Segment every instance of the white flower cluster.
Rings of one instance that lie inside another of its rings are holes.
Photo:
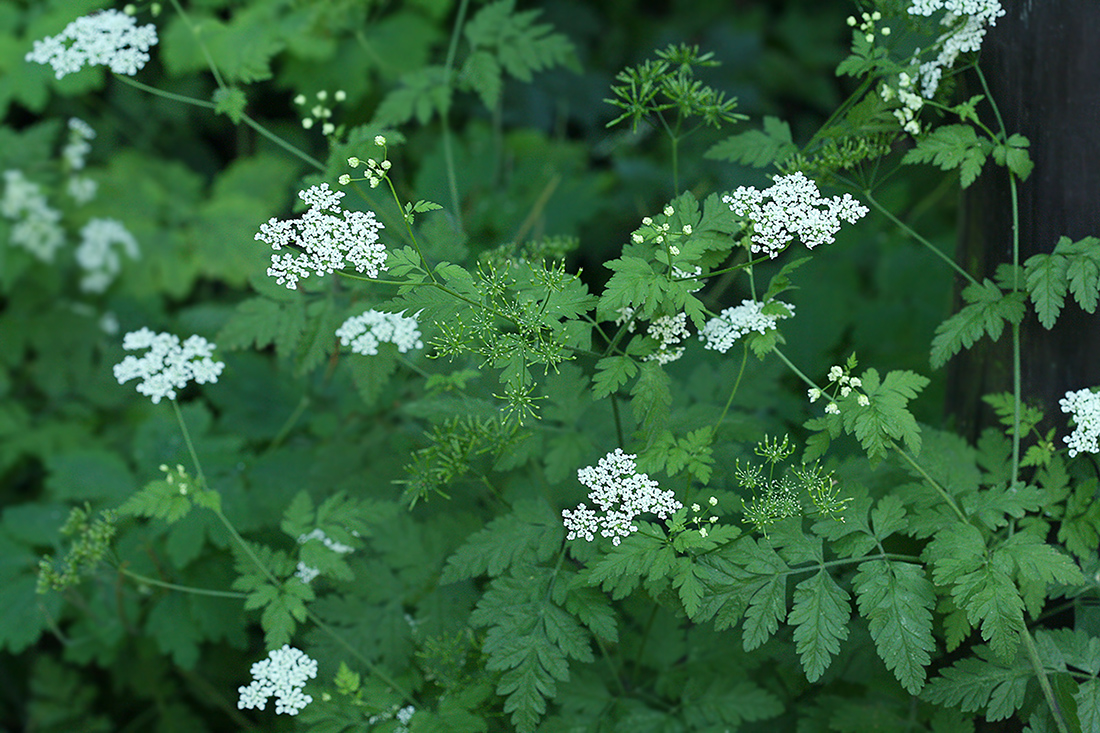
[[[656,361],[662,365],[675,361],[681,357],[685,351],[684,347],[669,349],[674,346],[690,335],[686,325],[687,313],[682,312],[674,316],[660,316],[647,327],[646,335],[652,338],[658,342],[658,351],[647,356],[642,360],[649,361]],[[628,324],[628,331],[632,334],[635,330],[635,309],[628,306],[619,309],[619,315],[616,321],[616,325]]]
[[[723,199],[737,215],[748,217],[752,224],[751,252],[766,252],[773,259],[797,236],[810,250],[820,244],[833,242],[842,220],[854,223],[870,211],[849,195],[822,198],[816,183],[800,172],[785,176],[775,176],[773,185],[763,191],[743,186]]]
[[[940,24],[951,29],[937,40],[941,50],[937,58],[921,65],[919,74],[921,80],[923,97],[930,99],[934,96],[944,70],[952,67],[960,54],[979,51],[988,27],[995,25],[996,19],[1004,15],[1005,11],[998,0],[914,0],[907,11],[912,15],[929,16],[941,10],[946,12]]]
[[[273,217],[261,227],[254,239],[268,243],[276,252],[284,247],[294,247],[300,250],[295,254],[273,254],[267,273],[289,289],[296,289],[297,282],[313,273],[320,275],[328,274],[349,265],[373,278],[377,277],[380,270],[385,270],[386,251],[383,245],[378,242],[378,231],[384,228],[372,212],[346,211],[339,205],[344,192],[330,190],[328,184],[324,183],[299,192],[299,197],[310,207],[299,220],[279,220]]]
[[[316,92],[317,103],[310,108],[307,115],[303,117],[302,124],[303,129],[310,129],[318,122],[322,122],[322,134],[326,136],[331,135],[335,130],[335,125],[330,121],[333,113],[332,108],[327,106],[328,92],[323,90]],[[345,101],[347,96],[345,90],[336,90],[333,95],[333,100],[337,103]],[[298,94],[294,99],[295,104],[304,107],[310,103],[304,94]]]
[[[369,310],[360,315],[348,319],[336,330],[335,335],[340,338],[341,346],[350,347],[353,353],[365,355],[377,355],[380,343],[394,343],[402,354],[412,349],[422,349],[423,345],[416,317],[406,317],[401,313],[388,313],[375,310]]]
[[[833,395],[824,411],[829,414],[840,414],[840,408],[835,399],[839,394],[840,399],[847,398],[854,391],[863,386],[860,377],[851,376],[845,368],[838,365],[833,365],[828,373],[828,381],[834,385],[832,390]],[[814,403],[823,396],[826,392],[816,387],[808,389],[808,396],[810,403]],[[861,407],[867,407],[870,403],[869,398],[864,392],[857,392],[857,404]]]
[[[881,87],[880,93],[884,101],[889,102],[896,96],[903,105],[893,110],[893,114],[905,132],[915,136],[920,134],[921,128],[917,115],[923,106],[924,99],[913,91],[915,80],[907,73],[903,72],[899,74],[898,87],[895,89],[886,84]]]
[[[153,24],[138,27],[133,17],[114,9],[107,9],[78,19],[68,24],[61,34],[34,41],[33,50],[24,56],[26,61],[52,65],[57,80],[86,66],[107,65],[113,72],[133,76],[149,61],[148,50],[159,41]]]
[[[738,339],[754,331],[763,334],[767,331],[775,328],[779,319],[793,316],[795,309],[793,305],[781,303],[788,310],[788,314],[766,314],[762,313],[765,303],[746,299],[738,306],[724,309],[719,316],[708,321],[698,337],[705,342],[705,348],[726,353]]]
[[[83,170],[86,163],[86,158],[91,149],[90,141],[96,137],[96,132],[85,122],[75,117],[68,120],[69,139],[62,151],[62,159],[70,174],[67,184],[67,192],[79,204],[86,204],[94,198],[97,190],[97,185],[95,181],[85,176],[76,175],[76,172]]]
[[[307,680],[317,677],[317,663],[300,650],[284,644],[282,648],[269,653],[268,658],[253,664],[250,670],[253,680],[249,685],[238,687],[239,695],[238,708],[263,710],[269,697],[276,696],[276,714],[295,715],[314,700],[311,696],[302,692]]]
[[[1071,414],[1076,427],[1072,434],[1063,438],[1069,449],[1069,454],[1072,458],[1080,453],[1100,453],[1098,442],[1100,438],[1100,393],[1095,393],[1088,389],[1067,392],[1064,398],[1059,401],[1062,411]]]
[[[56,251],[64,245],[64,233],[59,223],[61,216],[60,212],[50,207],[46,198],[38,185],[30,181],[18,170],[6,170],[4,174],[4,192],[0,202],[0,215],[15,222],[9,236],[9,243],[22,247],[39,260],[46,263],[52,262]]]
[[[81,242],[76,249],[75,256],[77,263],[85,271],[80,283],[81,289],[86,292],[101,293],[105,291],[121,270],[122,262],[119,249],[132,259],[137,259],[140,253],[137,242],[130,232],[119,222],[113,219],[104,219],[96,218],[90,220],[81,230]]]
[[[330,550],[338,554],[348,554],[354,551],[352,547],[339,542],[327,536],[325,532],[318,527],[310,532],[300,535],[297,539],[298,545],[314,540],[319,540]],[[298,562],[295,574],[303,583],[309,585],[320,573],[319,569],[302,562]]]
[[[599,514],[582,503],[574,510],[562,510],[563,522],[568,532],[567,538],[571,540],[581,537],[590,542],[598,530],[602,536],[612,538],[613,545],[620,545],[621,539],[638,530],[633,521],[638,514],[653,513],[663,520],[683,506],[670,491],[661,491],[656,481],[650,480],[647,474],[636,474],[636,455],[623,453],[620,448],[602,458],[595,467],[589,466],[578,470],[578,480],[590,489],[588,496],[603,514]]]
[[[138,331],[127,333],[122,341],[125,350],[150,349],[141,359],[130,354],[112,368],[119,385],[137,377],[143,380],[137,387],[137,391],[150,397],[155,405],[163,398],[176,399],[176,389],[182,389],[192,380],[200,384],[216,382],[224,367],[224,362],[216,362],[211,358],[216,346],[198,335],[191,336],[181,345],[178,336],[166,333],[155,333],[146,327]]]
[[[390,711],[385,711],[381,713],[373,715],[367,720],[368,724],[373,726],[387,721],[396,719],[398,725],[393,729],[393,733],[409,733],[409,728],[407,727],[415,712],[415,707],[410,705],[397,709],[395,705]]]

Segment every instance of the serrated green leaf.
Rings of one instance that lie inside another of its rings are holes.
[[[1067,274],[1068,266],[1066,258],[1060,255],[1037,254],[1031,257],[1024,263],[1025,271],[1025,282],[1040,321],[1046,329],[1052,328],[1063,306],[1068,286]]]
[[[559,548],[564,535],[564,529],[560,519],[543,500],[528,500],[515,503],[512,513],[497,518],[473,535],[449,558],[439,583],[447,584],[486,573],[491,576],[498,576],[515,564],[545,560]]]
[[[1028,683],[1033,674],[1030,665],[1009,665],[992,661],[987,652],[983,653],[983,648],[978,649],[981,658],[963,659],[941,672],[941,676],[931,680],[925,688],[924,695],[928,701],[950,707],[959,707],[965,712],[975,712],[986,708],[986,719],[992,722],[1009,718],[1023,705]]]
[[[930,653],[936,649],[932,633],[932,609],[935,603],[935,590],[918,564],[875,560],[861,563],[853,581],[860,613],[866,618],[879,655],[905,688],[912,694],[919,694],[926,678],[925,668],[931,663]]]
[[[1074,699],[1077,704],[1077,713],[1082,731],[1100,731],[1100,680],[1093,678],[1080,683],[1078,690],[1074,695]]]
[[[912,454],[919,455],[921,447],[920,428],[907,405],[929,382],[928,378],[907,370],[890,371],[880,383],[877,370],[869,369],[861,375],[862,389],[869,399],[868,406],[854,406],[844,409],[839,416],[844,429],[858,439],[872,462],[877,462],[887,456],[893,441],[902,441]]]
[[[908,152],[903,159],[904,164],[928,162],[935,164],[943,170],[959,169],[962,187],[967,188],[976,179],[986,159],[993,148],[993,144],[986,138],[979,138],[971,125],[943,125],[917,141],[916,147]]]
[[[753,593],[749,600],[749,605],[746,610],[743,628],[743,647],[745,651],[751,651],[762,645],[778,630],[779,623],[787,617],[786,584],[786,573],[779,573],[763,581],[758,590]]]
[[[799,150],[792,140],[789,124],[775,117],[766,116],[763,121],[763,130],[753,130],[733,135],[709,148],[703,156],[706,158],[746,164],[757,168],[762,168],[785,159]]]
[[[593,397],[598,400],[608,397],[638,373],[638,363],[628,356],[609,356],[598,360],[596,367],[597,371],[593,379]]]
[[[533,73],[560,66],[576,68],[575,51],[572,44],[566,36],[553,32],[553,26],[546,24],[537,24],[536,19],[542,14],[542,10],[529,10],[515,13],[514,0],[499,0],[482,8],[466,25],[464,31],[474,49],[488,49],[494,52],[502,67],[512,76],[522,81],[531,82]]]
[[[1025,310],[1023,292],[1003,293],[991,280],[987,279],[982,283],[968,285],[961,294],[969,304],[938,326],[932,343],[931,362],[933,368],[941,367],[962,348],[968,348],[985,334],[995,341],[1000,337],[1005,322],[1017,324],[1022,320]]]
[[[795,627],[793,636],[807,679],[811,682],[817,681],[831,662],[832,657],[839,652],[840,642],[848,637],[847,624],[850,616],[849,595],[835,582],[827,571],[823,569],[815,575],[799,583],[795,589],[793,604],[787,621]]]

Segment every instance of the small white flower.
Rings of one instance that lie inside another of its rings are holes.
[[[693,227],[689,224],[685,224],[682,228],[682,233],[685,235],[691,235],[693,231]]]
[[[382,147],[386,145],[386,141],[385,137],[381,135],[377,135],[374,139],[374,142],[376,146]]]
[[[78,19],[68,24],[61,34],[34,41],[33,50],[24,56],[26,61],[52,65],[58,80],[87,66],[105,65],[115,73],[133,76],[149,61],[148,51],[158,40],[155,27],[151,24],[139,27],[133,18],[115,9],[107,9]]]
[[[822,395],[822,391],[818,388],[815,387],[808,390],[808,397],[810,402],[813,403],[817,401]]]
[[[829,414],[839,414],[840,412],[839,406],[834,402],[829,402],[831,403],[825,407],[825,412]]]
[[[197,335],[191,336],[181,345],[178,336],[166,333],[155,333],[146,327],[138,331],[127,333],[122,341],[125,350],[150,349],[141,359],[130,354],[112,368],[119,385],[136,378],[142,379],[136,390],[150,397],[154,405],[165,397],[174,400],[178,389],[182,389],[192,380],[200,384],[216,382],[225,365],[212,359],[215,345]]]
[[[837,381],[844,376],[844,369],[840,366],[835,365],[830,368],[828,375],[828,381],[833,382]]]
[[[674,213],[674,208],[670,205],[666,205],[663,210],[664,216],[672,216]]]
[[[284,644],[282,648],[270,652],[267,658],[251,666],[252,683],[238,688],[239,694],[238,709],[264,709],[269,697],[276,696],[276,714],[295,715],[303,708],[312,702],[313,698],[302,691],[306,681],[317,677],[317,663],[299,650]]]
[[[646,361],[655,361],[663,365],[679,359],[685,351],[683,347],[671,348],[690,335],[686,325],[687,315],[685,311],[673,316],[662,316],[653,321],[646,332],[648,336],[658,341],[658,351],[646,357]]]
[[[373,310],[369,310],[360,315],[347,319],[334,334],[340,338],[342,346],[350,347],[353,353],[365,355],[377,355],[380,343],[394,343],[402,354],[412,349],[424,348],[416,317],[404,317],[403,312],[395,314]]]
[[[680,250],[678,246],[674,245],[669,245],[669,252],[672,256],[676,256],[680,254]]]
[[[631,238],[634,243],[639,244],[644,243],[644,238],[642,234],[636,232],[632,234]]]
[[[869,406],[870,402],[869,401],[869,397],[865,394],[861,394],[857,398],[857,402],[860,406],[865,407]]]

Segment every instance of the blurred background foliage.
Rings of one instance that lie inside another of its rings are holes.
[[[293,211],[297,189],[344,173],[347,155],[366,156],[383,100],[424,80],[423,68],[444,61],[458,4],[452,0],[198,0],[185,4],[228,85],[243,92],[247,113],[324,164],[321,172],[227,116],[148,94],[93,68],[56,81],[48,68],[24,62],[33,40],[58,32],[75,17],[112,5],[96,0],[0,0],[0,170],[21,169],[61,210],[69,242],[49,265],[12,246],[0,251],[0,728],[32,731],[192,731],[245,729],[233,692],[262,642],[234,600],[169,593],[107,573],[62,594],[34,594],[37,559],[65,548],[58,531],[72,506],[112,507],[168,464],[186,463],[186,451],[169,411],[114,383],[109,367],[122,359],[121,334],[142,327],[216,338],[229,365],[219,383],[180,396],[208,476],[240,531],[274,538],[284,508],[302,487],[319,499],[343,488],[396,502],[412,452],[426,449],[425,425],[456,396],[446,386],[427,391],[391,358],[366,366],[338,356],[330,333],[341,320],[385,299],[362,288],[345,291],[346,310],[290,297],[264,279],[268,251],[252,239],[261,221]],[[669,141],[657,130],[604,127],[616,111],[604,101],[616,72],[673,43],[696,44],[722,62],[700,78],[739,100],[740,132],[773,114],[789,122],[796,142],[804,142],[846,96],[850,82],[833,74],[850,38],[843,19],[856,8],[844,0],[610,0],[519,2],[573,42],[576,63],[535,75],[530,84],[508,78],[493,106],[472,91],[458,93],[448,113],[463,217],[424,217],[433,257],[473,263],[480,254],[515,240],[575,236],[580,242],[569,261],[596,291],[610,275],[601,263],[616,256],[639,221],[672,199]],[[950,277],[888,222],[873,213],[798,271],[791,299],[799,316],[783,325],[792,361],[822,373],[854,351],[863,366],[928,372],[928,343],[950,303]],[[433,587],[443,558],[481,521],[482,500],[456,493],[454,500],[398,514],[379,532],[373,556],[359,560],[363,596],[330,601],[326,613],[356,641],[399,666],[425,650],[402,615],[436,619],[416,629],[425,638],[451,632],[476,599],[470,587]],[[227,539],[198,511],[170,528],[156,523],[121,526],[117,554],[142,574],[205,587],[227,587],[230,570],[211,559]],[[780,365],[752,360],[718,455],[720,466],[741,454],[763,432],[797,431],[805,416],[804,389]],[[580,497],[568,470],[606,452],[568,434],[583,419],[596,432],[609,417],[571,414],[564,403],[547,409],[548,434],[516,447],[496,468],[542,462],[550,485],[562,484],[559,510]],[[168,5],[156,22],[161,40],[138,81],[164,91],[209,101],[217,88],[189,27]],[[451,200],[439,116],[412,111],[392,155],[399,192],[405,199]],[[98,216],[119,219],[140,243],[141,255],[102,296],[80,292],[72,241],[82,224]],[[935,174],[908,171],[879,191],[885,205],[948,252],[954,245],[956,187]],[[686,357],[672,366],[678,421],[723,400],[736,373],[736,360],[700,359],[702,345],[693,342]],[[699,197],[765,182],[763,172],[703,158],[703,152],[729,132],[703,128],[680,148],[681,178]],[[86,173],[100,186],[94,200],[78,207],[60,193],[65,173],[57,162],[70,116],[96,129]],[[304,130],[295,96],[346,91],[333,116],[362,143],[330,147],[317,128]],[[703,296],[714,312],[747,298],[744,280],[719,280]],[[280,325],[264,335],[250,331],[237,308],[248,299]],[[915,408],[924,421],[939,423],[943,388],[935,381]],[[376,208],[396,232],[395,212],[365,189],[344,202]],[[555,390],[586,389],[573,370],[550,380]],[[10,236],[10,222],[0,219],[0,243]],[[341,602],[364,610],[351,622]],[[472,446],[463,460],[489,461]]]

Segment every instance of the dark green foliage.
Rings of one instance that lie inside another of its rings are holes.
[[[953,241],[949,191],[982,175],[1030,176],[1029,140],[991,127],[988,98],[949,99],[958,65],[924,105],[918,129],[900,127],[899,74],[913,72],[912,43],[933,54],[945,26],[884,1],[876,42],[853,26],[850,49],[837,44],[848,5],[690,3],[690,14],[619,3],[412,0],[404,3],[211,0],[135,11],[161,35],[135,80],[93,68],[60,79],[23,59],[33,42],[105,3],[0,3],[0,27],[12,40],[0,58],[0,162],[37,185],[65,240],[50,261],[24,248],[6,176],[0,188],[0,466],[5,502],[0,524],[0,670],[14,687],[0,702],[0,718],[29,730],[428,732],[564,731],[893,730],[972,731],[974,715],[1039,732],[1100,726],[1100,626],[1095,607],[1100,505],[1091,456],[1064,459],[1062,436],[1022,394],[986,396],[999,421],[975,445],[939,428],[943,375],[924,376],[930,336],[934,368],[983,338],[1015,337],[1029,302],[1048,329],[1068,306],[1093,314],[1100,299],[1100,239],[1070,240],[963,289],[964,307],[937,327],[951,285],[921,247]],[[387,265],[374,282],[350,266],[287,290],[265,275],[272,252],[253,238],[263,221],[301,215],[295,192],[323,182],[344,193],[344,208],[377,213]],[[804,174],[891,215],[845,225],[812,252],[795,240],[776,263],[749,250],[745,223],[724,197],[742,186],[765,186],[762,171]],[[123,334],[144,327],[212,339],[225,373],[157,404],[112,378]],[[285,642],[319,662],[301,716],[239,708],[235,698],[253,663]],[[350,354],[334,334],[344,319],[370,310],[415,317],[425,347]],[[83,286],[82,227],[103,217],[121,221],[140,243],[101,293]],[[567,525],[562,510],[603,512],[610,493],[652,482],[673,505],[627,517],[625,536]],[[725,353],[704,349],[698,336],[717,313],[750,298],[784,328],[752,330]],[[86,161],[75,165],[67,119],[76,114],[97,130]],[[638,475],[593,478],[600,460],[619,449],[635,458]],[[723,129],[741,119],[733,92],[761,119],[746,133]],[[100,188],[83,204],[67,188],[85,173]],[[854,93],[838,106],[834,71],[855,78]],[[351,177],[353,155],[381,181]],[[688,329],[665,344],[670,322]]]

